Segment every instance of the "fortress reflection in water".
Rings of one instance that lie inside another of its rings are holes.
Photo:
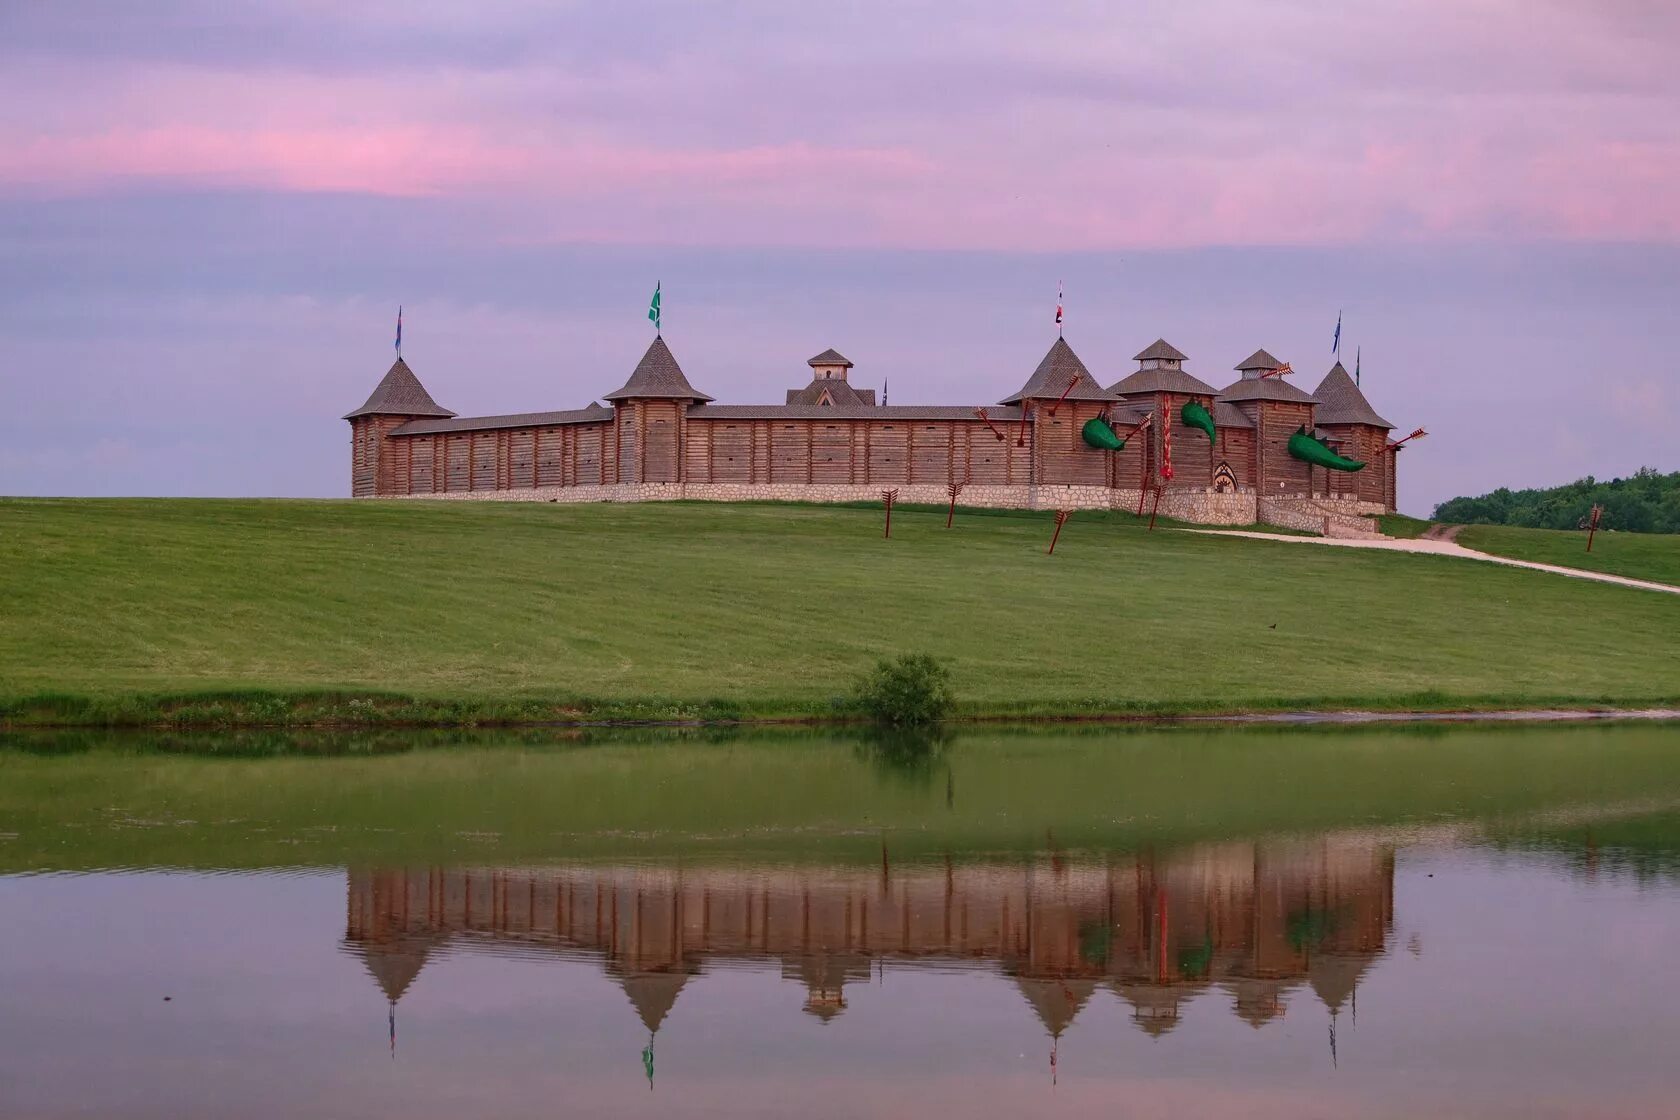
[[[690,980],[714,965],[777,963],[783,976],[804,985],[803,1010],[826,1021],[844,1011],[846,983],[897,968],[963,967],[998,971],[1013,980],[1052,1037],[1060,1035],[1101,987],[1126,1000],[1139,1027],[1156,1036],[1175,1027],[1184,1000],[1216,986],[1229,994],[1235,1014],[1258,1028],[1283,1014],[1285,994],[1306,984],[1334,1015],[1353,997],[1360,977],[1387,948],[1393,922],[1393,851],[1368,840],[1328,838],[1299,843],[1234,843],[1090,860],[1045,856],[1008,863],[856,867],[639,865],[375,870],[349,872],[346,949],[362,959],[394,1007],[433,955],[444,951],[549,952],[595,960],[619,982],[649,1032],[657,1031]]]

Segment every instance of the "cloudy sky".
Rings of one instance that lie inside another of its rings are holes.
[[[1680,7],[1665,0],[1139,0],[1135,2],[587,3],[403,0],[0,0],[0,493],[341,495],[347,492],[348,412],[390,365],[394,310],[405,305],[405,355],[440,403],[465,414],[580,406],[619,385],[648,342],[647,296],[664,282],[668,340],[696,385],[724,401],[773,400],[805,378],[804,358],[835,345],[896,402],[987,403],[1018,388],[1052,339],[1056,283],[1066,282],[1069,340],[1105,384],[1133,369],[1129,355],[1163,335],[1213,384],[1259,345],[1294,363],[1308,389],[1328,366],[1337,310],[1375,406],[1404,430],[1427,425],[1432,437],[1403,459],[1402,507],[1416,513],[1453,494],[1630,472],[1645,463],[1676,470],[1680,403]]]

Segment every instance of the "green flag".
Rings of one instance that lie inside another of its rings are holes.
[[[655,324],[656,334],[661,332],[661,285],[656,282],[656,288],[651,300],[647,318]]]

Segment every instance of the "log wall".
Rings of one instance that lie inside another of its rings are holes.
[[[1098,451],[1085,444],[1081,433],[1084,423],[1107,412],[1107,403],[1096,401],[1066,401],[1058,405],[1053,401],[1034,402],[1031,425],[1035,433],[1036,452],[1034,466],[1036,478],[1045,485],[1109,485],[1109,471],[1106,453]]]
[[[1394,457],[1385,450],[1388,442],[1386,430],[1367,425],[1324,425],[1322,431],[1340,454],[1367,463],[1364,470],[1356,472],[1329,471],[1328,492],[1334,496],[1355,498],[1388,506],[1389,488],[1388,474]]]
[[[1202,430],[1183,424],[1180,414],[1186,402],[1193,399],[1212,412],[1213,398],[1207,395],[1156,393],[1145,406],[1152,408],[1156,419],[1149,429],[1146,469],[1150,486],[1166,486],[1172,488],[1206,489],[1210,486],[1215,463],[1216,449]],[[1164,430],[1169,423],[1172,430],[1172,463],[1174,476],[1171,482],[1163,482],[1159,473],[1164,463]]]
[[[638,401],[618,407],[612,420],[392,437],[404,417],[362,417],[352,421],[352,495],[440,495],[630,484],[701,484],[757,486],[868,487],[971,485],[976,487],[1065,486],[1135,492],[1158,483],[1162,420],[1129,441],[1121,453],[1099,452],[1084,445],[1080,429],[1107,407],[1102,402],[1063,402],[1051,416],[1047,400],[1032,408],[1027,424],[996,422],[999,435],[980,420],[891,418],[691,419],[680,402]],[[1228,463],[1240,489],[1271,497],[1316,491],[1394,506],[1393,456],[1383,450],[1386,433],[1366,426],[1341,426],[1327,434],[1370,466],[1355,474],[1309,470],[1287,454],[1287,437],[1311,418],[1311,407],[1289,402],[1244,402],[1256,429],[1220,428],[1211,447],[1204,433],[1179,421],[1184,395],[1159,394],[1154,411],[1173,425],[1174,490],[1197,491],[1210,487],[1217,463]]]
[[[1251,490],[1255,488],[1254,453],[1254,433],[1253,429],[1217,427],[1218,439],[1215,445],[1214,464],[1215,470],[1221,462],[1228,465],[1240,489]]]
[[[1301,402],[1259,400],[1240,402],[1238,406],[1254,424],[1255,456],[1255,489],[1263,497],[1310,494],[1313,480],[1309,477],[1308,464],[1289,455],[1287,445],[1290,435],[1304,425],[1310,433],[1313,425],[1313,405]]]

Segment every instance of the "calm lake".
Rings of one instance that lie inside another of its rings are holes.
[[[229,735],[169,737],[81,733],[0,739],[0,1117],[903,1117],[908,1116],[1671,1117],[1679,1113],[1680,726],[1604,725],[1423,728],[1099,729],[965,732],[931,746],[795,733]]]

